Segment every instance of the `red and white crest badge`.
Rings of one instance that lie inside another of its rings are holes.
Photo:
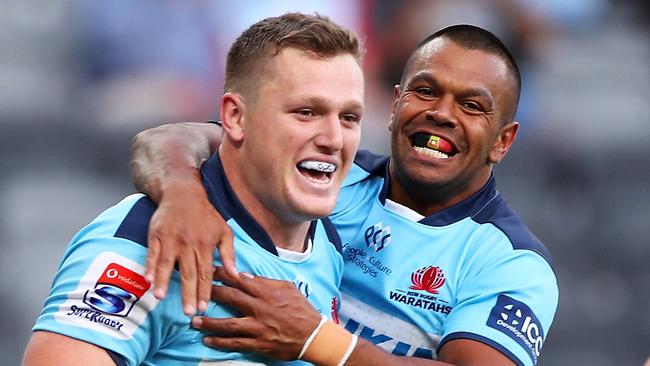
[[[441,268],[436,266],[427,266],[420,269],[412,273],[411,277],[412,285],[408,288],[415,290],[425,291],[434,294],[438,294],[437,290],[445,284],[446,280],[444,276],[443,272]]]

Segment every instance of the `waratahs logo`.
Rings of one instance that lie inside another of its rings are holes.
[[[149,288],[150,284],[141,275],[122,266],[116,263],[110,263],[104,271],[93,289],[87,291],[84,295],[84,303],[101,312],[119,316],[127,316],[133,306]]]
[[[442,269],[436,266],[426,266],[412,273],[411,278],[412,285],[408,288],[414,290],[425,291],[432,294],[438,294],[438,289],[444,285],[446,281]]]
[[[391,230],[390,226],[383,227],[383,221],[376,224],[367,228],[365,232],[365,239],[367,246],[373,248],[375,252],[378,252],[389,245],[391,241]]]
[[[486,323],[487,325],[504,333],[514,340],[526,350],[533,361],[536,365],[541,350],[544,338],[544,334],[541,323],[531,309],[527,305],[508,296],[501,294],[498,298],[496,303],[492,310]]]

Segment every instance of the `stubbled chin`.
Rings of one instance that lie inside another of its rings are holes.
[[[315,197],[312,195],[302,195],[298,198],[297,202],[299,206],[298,210],[307,217],[311,220],[312,219],[322,218],[327,216],[333,211],[336,201],[335,199],[329,199],[321,197]]]

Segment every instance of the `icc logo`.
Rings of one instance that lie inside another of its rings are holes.
[[[383,221],[376,224],[367,228],[365,232],[365,239],[367,246],[373,248],[375,252],[378,252],[389,245],[391,241],[391,230],[390,226],[383,227]]]
[[[528,350],[534,361],[540,354],[544,338],[544,334],[541,323],[531,309],[525,304],[506,295],[501,294],[497,299],[497,302],[493,308],[487,321],[487,325],[506,334],[519,343],[523,347]]]
[[[529,341],[534,347],[533,352],[535,356],[539,356],[543,340],[543,333],[539,324],[538,320],[529,314],[529,309],[518,307],[511,303],[504,306],[499,314],[502,320],[514,327],[520,332],[524,334]]]
[[[437,290],[445,284],[446,280],[443,273],[442,269],[440,267],[428,266],[420,269],[412,273],[411,278],[412,284],[409,288],[411,289],[424,291],[428,292],[432,294],[438,294]]]
[[[107,267],[95,285],[93,289],[86,291],[83,301],[92,308],[101,312],[119,316],[127,316],[133,306],[151,286],[142,276],[116,263],[111,263]]]

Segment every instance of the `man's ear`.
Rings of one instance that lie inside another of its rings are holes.
[[[394,117],[397,109],[397,105],[401,91],[401,86],[398,84],[394,86],[394,88],[393,99],[391,107],[391,113],[389,121],[388,126],[389,131],[392,131]]]
[[[245,123],[245,106],[242,96],[236,93],[228,92],[221,97],[221,119],[224,132],[232,142],[240,142],[244,139]]]
[[[516,139],[517,134],[519,126],[519,123],[515,121],[511,121],[504,126],[500,130],[489,156],[489,162],[493,164],[498,164],[505,156]]]

